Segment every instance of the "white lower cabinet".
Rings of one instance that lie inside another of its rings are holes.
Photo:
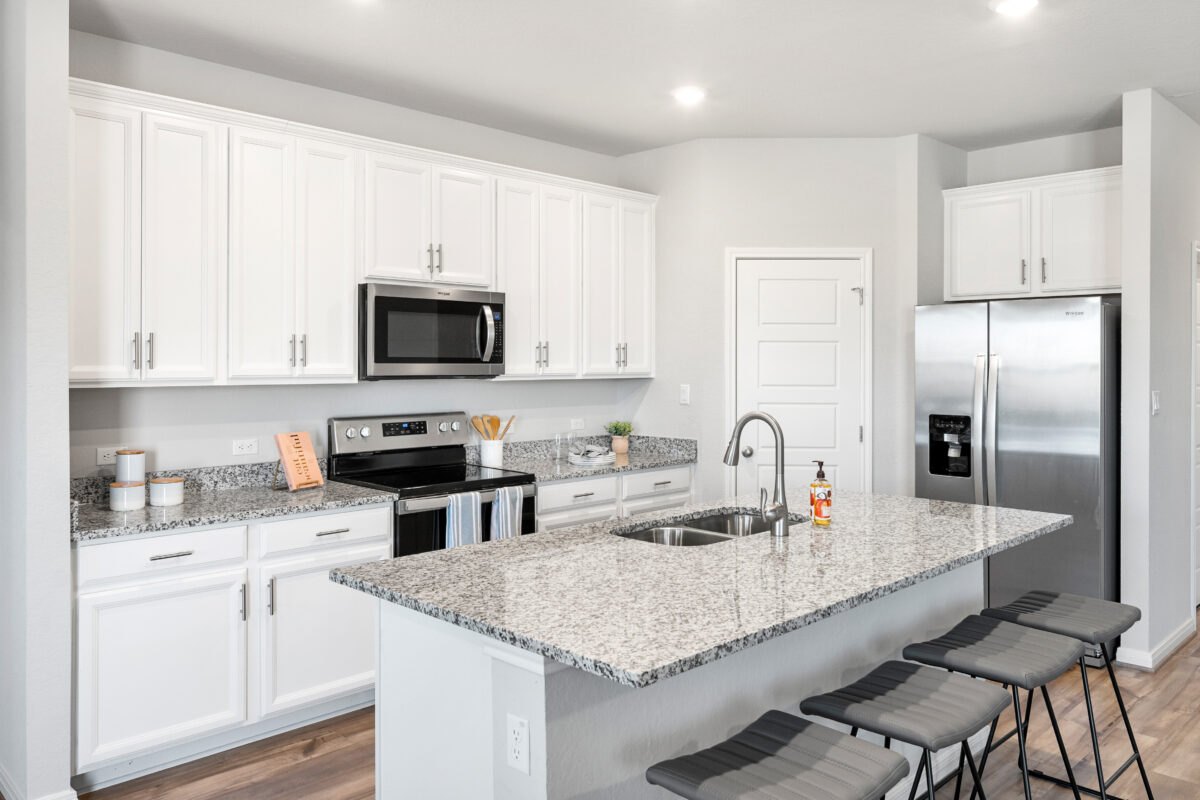
[[[217,572],[170,578],[79,595],[77,606],[77,772],[113,758],[238,725],[246,721],[246,665],[245,568]]]
[[[538,487],[538,531],[547,531],[586,523],[603,521],[651,511],[665,510],[686,505],[692,502],[692,465],[681,466],[543,484]]]
[[[390,557],[390,542],[385,541],[364,548],[339,548],[317,555],[280,561],[263,566],[258,573],[258,585],[264,596],[261,606],[261,713],[265,716],[370,687],[374,683],[376,603],[373,597],[330,582],[328,572],[332,569]]]

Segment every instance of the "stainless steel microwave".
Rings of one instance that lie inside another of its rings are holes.
[[[417,287],[368,283],[360,285],[359,332],[360,379],[371,380],[401,378],[489,378],[504,374],[503,342],[504,294],[442,287]]]

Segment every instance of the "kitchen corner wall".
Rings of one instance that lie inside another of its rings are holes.
[[[325,420],[332,416],[460,410],[518,416],[510,436],[520,439],[541,438],[567,429],[572,418],[584,418],[587,433],[599,433],[601,425],[615,418],[633,419],[640,430],[655,434],[635,414],[649,381],[630,379],[590,381],[390,381],[342,385],[102,389],[77,389],[70,391],[71,475],[97,474],[95,447],[121,445],[147,447],[154,470],[272,460],[276,457],[271,435],[282,431],[309,430],[319,451],[324,451]],[[615,184],[618,176],[617,159],[608,156],[124,42],[72,31],[70,35],[70,71],[72,76],[219,105],[586,180]],[[235,457],[231,453],[232,438],[259,438],[259,454]]]

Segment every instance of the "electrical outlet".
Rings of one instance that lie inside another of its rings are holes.
[[[690,384],[680,384],[679,389],[679,404],[684,405],[690,405]]]
[[[506,752],[506,759],[508,766],[525,774],[530,775],[530,763],[528,733],[528,720],[509,713],[507,717]]]
[[[583,430],[585,427],[585,420],[580,418],[572,418],[570,421],[570,430]]]
[[[96,466],[102,466],[115,465],[116,461],[116,450],[121,449],[118,445],[113,447],[107,447],[97,448],[96,453]]]
[[[252,455],[258,453],[258,438],[249,438],[247,439],[236,439],[232,441],[232,455]]]

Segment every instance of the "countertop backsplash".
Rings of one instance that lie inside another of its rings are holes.
[[[267,461],[255,463],[147,472],[146,481],[158,477],[172,476],[184,478],[185,494],[271,486],[278,461]],[[70,480],[70,499],[83,504],[108,504],[108,484],[115,479],[111,476],[89,476]],[[327,463],[325,458],[318,458],[322,474],[327,477]],[[280,473],[279,482],[286,486],[286,478]]]

